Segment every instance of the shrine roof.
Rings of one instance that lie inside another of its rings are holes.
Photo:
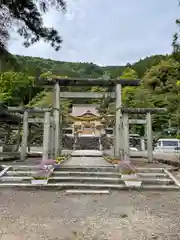
[[[97,116],[99,116],[99,113],[97,109],[100,106],[96,104],[91,105],[93,104],[76,104],[78,105],[73,105],[72,110],[72,115],[77,117],[78,116],[86,115],[87,114],[92,115],[90,114]]]

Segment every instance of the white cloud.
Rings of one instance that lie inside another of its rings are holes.
[[[40,42],[27,49],[22,46],[22,40],[14,38],[10,41],[9,48],[12,53],[48,58],[65,61],[83,61],[94,62],[103,65],[116,65],[125,64],[128,62],[134,62],[147,55],[166,53],[171,51],[172,36],[176,29],[175,20],[178,17],[179,9],[175,0],[126,0],[67,0],[68,11],[66,15],[53,10],[44,17],[46,25],[56,27],[63,39],[62,48],[59,52],[55,52],[51,47],[44,43]]]

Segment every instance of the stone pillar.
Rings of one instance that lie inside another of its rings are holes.
[[[58,81],[55,85],[55,95],[54,112],[54,116],[55,132],[55,137],[54,135],[55,139],[54,141],[55,147],[55,157],[56,159],[59,155],[60,157],[61,152],[60,139],[60,87]]]
[[[50,131],[49,146],[50,152],[50,156],[53,160],[55,157],[55,130],[53,118],[52,120],[51,118],[52,122],[51,120]]]
[[[63,124],[62,126],[63,120],[63,116],[60,108],[60,123],[59,127],[60,133],[59,140],[60,138],[59,143],[59,150],[61,156],[63,145]]]
[[[73,136],[74,142],[73,140],[73,145],[72,148],[73,146],[73,151],[77,150],[76,149],[76,146],[78,134],[74,132]]]
[[[122,131],[121,126],[121,121],[122,117],[121,110],[122,103],[121,94],[121,84],[116,84],[116,111],[115,115],[116,113],[115,126],[115,135],[114,133],[115,141],[114,140],[115,147],[114,145],[115,150],[114,152],[115,156],[119,157],[121,155],[120,151],[121,147],[120,145],[122,142],[121,135]]]
[[[22,136],[21,149],[20,158],[21,160],[25,160],[25,159],[27,155],[27,151],[28,137],[28,111],[25,111],[23,117],[23,127]]]
[[[113,130],[112,137],[113,137],[112,142],[112,153],[115,157],[116,154],[115,153],[115,137],[116,139],[115,132],[115,126],[113,126]]]
[[[147,151],[148,161],[151,162],[153,161],[153,148],[152,144],[153,146],[152,142],[153,144],[152,133],[152,120],[151,113],[147,113],[146,115],[147,125]]]
[[[44,119],[44,126],[43,141],[43,152],[42,159],[43,161],[49,159],[49,147],[50,131],[50,127],[51,117],[51,113],[49,112],[45,112]]]
[[[130,159],[129,143],[129,118],[127,113],[126,112],[123,116],[123,130],[124,136],[123,134],[124,145],[123,143],[124,147],[124,159],[125,161],[129,161]]]
[[[145,151],[145,140],[143,139],[141,139],[141,151]]]
[[[99,150],[102,151],[103,151],[103,148],[101,139],[101,135],[100,134],[99,141]]]
[[[17,139],[15,151],[18,151],[18,153],[20,149],[21,135],[21,124],[19,124],[17,132]]]
[[[32,125],[29,125],[29,129],[28,140],[28,152],[30,152],[31,148],[31,141],[30,141],[32,137],[31,129]]]

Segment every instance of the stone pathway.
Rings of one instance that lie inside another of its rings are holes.
[[[64,164],[68,165],[72,165],[89,166],[108,166],[111,164],[109,163],[103,159],[104,158],[100,156],[101,154],[101,152],[100,151],[92,150],[78,150],[80,151],[76,151],[71,155],[75,155]],[[92,155],[92,157],[87,156],[89,155]],[[75,156],[77,155],[81,155],[81,156]],[[80,154],[84,154],[82,155]]]
[[[72,157],[68,162],[67,160],[66,165],[73,165],[88,166],[107,166],[111,165],[107,162],[101,157],[87,157],[84,156],[80,157]]]
[[[71,155],[74,156],[80,156],[78,155],[85,156],[102,156],[103,152],[99,150],[76,150],[72,152]]]

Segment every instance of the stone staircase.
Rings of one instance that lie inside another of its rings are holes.
[[[84,137],[86,136],[81,136],[77,138],[75,149],[78,150],[84,149],[89,150],[99,150],[100,146],[99,141],[99,137],[92,136]]]
[[[37,188],[41,189],[45,188],[54,189],[64,190],[68,191],[68,193],[72,192],[87,193],[100,193],[104,191],[107,193],[111,190],[123,190],[131,188],[125,185],[124,180],[121,179],[121,175],[116,167],[110,166],[88,166],[84,167],[76,166],[62,165],[55,169],[49,178],[47,185],[33,185],[31,181],[38,170],[38,165],[31,166],[25,165],[15,165],[13,166],[4,166],[0,173],[0,188],[16,187],[21,188]],[[137,189],[148,190],[179,190],[180,188],[176,179],[172,177],[170,172],[161,168],[137,168],[139,179],[143,181],[141,187],[137,187]]]
[[[75,147],[76,150],[86,149],[87,150],[99,150],[100,146],[98,137],[91,136],[85,137],[81,136],[77,138],[77,141]],[[67,136],[65,133],[62,138],[62,145],[64,149],[72,150],[74,146],[74,137],[72,136]],[[101,135],[101,140],[102,148],[105,149],[110,149],[112,144],[111,143],[109,138],[105,135],[103,135],[102,137]]]

